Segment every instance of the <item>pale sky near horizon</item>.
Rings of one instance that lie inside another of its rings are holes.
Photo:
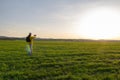
[[[94,37],[96,37],[96,39],[105,39],[103,38],[107,39],[107,37],[106,36],[100,37],[103,35],[111,35],[111,34],[107,34],[98,33],[99,34],[100,34],[99,37],[95,35],[94,36],[92,35],[97,33],[92,33],[95,30],[97,30],[97,28],[89,26],[90,28],[86,27],[86,24],[90,24],[93,23],[89,21],[90,19],[91,18],[98,19],[101,17],[98,17],[99,15],[104,18],[105,17],[100,15],[107,15],[107,14],[111,16],[112,15],[116,15],[111,18],[108,16],[106,16],[112,20],[108,22],[104,24],[110,26],[109,25],[113,25],[112,27],[114,26],[116,28],[114,31],[114,28],[110,28],[112,30],[117,33],[113,33],[118,35],[111,36],[114,37],[116,39],[120,39],[119,27],[120,23],[119,21],[120,19],[120,1],[118,0],[0,0],[0,36],[7,36],[20,37],[24,37],[30,32],[31,32],[41,38],[65,38],[65,39],[69,38],[76,39],[91,38],[95,39]],[[89,29],[85,31],[87,31],[88,31],[89,37],[88,38],[86,33],[85,35],[82,29],[84,28]],[[104,25],[103,23],[97,23],[99,22],[104,20],[105,19],[98,21],[95,26],[101,25],[99,26],[104,26]],[[90,32],[89,31],[91,28],[95,29]],[[93,18],[96,17],[92,15],[96,15],[97,17],[98,18]],[[92,19],[91,19],[94,23],[96,21]],[[109,30],[109,28],[110,27],[107,27],[108,29],[105,30]],[[113,31],[109,31],[108,33],[110,32],[111,33]],[[98,30],[102,29],[104,28],[101,28]],[[96,13],[98,14],[93,14]],[[113,18],[114,20],[112,21]],[[109,22],[110,24],[108,25]]]

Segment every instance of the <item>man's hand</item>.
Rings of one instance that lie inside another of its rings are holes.
[[[35,34],[34,36],[36,36]]]

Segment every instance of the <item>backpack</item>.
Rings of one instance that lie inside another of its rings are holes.
[[[26,42],[31,42],[30,37],[31,36],[27,36],[26,38]]]

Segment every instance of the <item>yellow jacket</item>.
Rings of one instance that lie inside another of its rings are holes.
[[[32,41],[27,43],[32,44],[33,44],[33,39],[37,37],[35,36],[31,36],[30,39]]]

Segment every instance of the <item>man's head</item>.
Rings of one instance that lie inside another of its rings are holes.
[[[30,31],[29,35],[33,34],[31,33]]]

